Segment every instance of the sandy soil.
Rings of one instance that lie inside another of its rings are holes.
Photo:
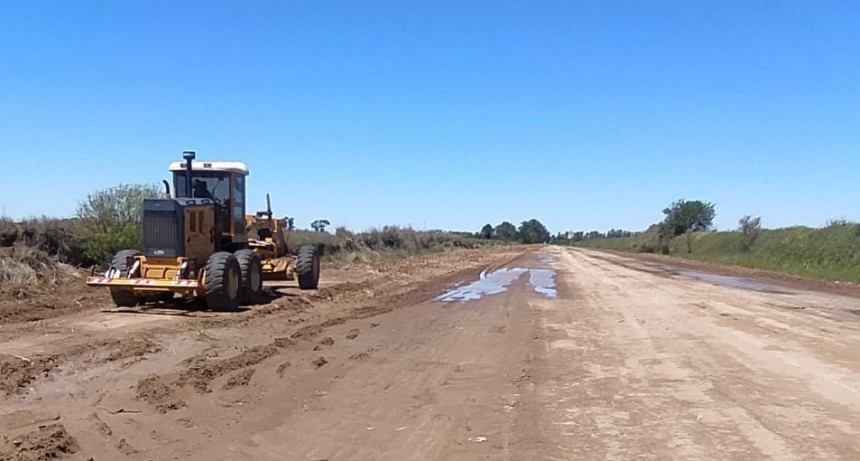
[[[857,298],[790,288],[750,291],[655,271],[654,263],[589,251],[537,246],[430,255],[363,267],[361,271],[325,271],[323,288],[314,294],[278,287],[269,303],[239,313],[225,314],[163,306],[141,314],[107,312],[107,295],[75,291],[47,315],[33,321],[18,308],[0,326],[0,460],[245,459],[263,460],[684,459],[860,459],[860,321]],[[525,274],[497,292],[472,301],[443,303],[434,299],[449,289],[512,268],[554,270],[558,297],[534,290]]]

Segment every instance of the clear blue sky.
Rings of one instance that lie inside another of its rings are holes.
[[[661,209],[676,198],[703,199],[717,203],[717,227],[731,228],[743,214],[762,215],[765,226],[821,225],[831,217],[860,218],[860,2],[724,1],[643,2],[639,1],[311,1],[301,2],[47,1],[0,0],[0,158],[6,185],[0,193],[0,211],[11,217],[38,215],[70,216],[86,193],[120,183],[158,182],[183,149],[195,149],[202,160],[246,160],[250,168],[251,207],[262,207],[264,192],[272,192],[277,212],[294,216],[302,227],[319,217],[356,229],[388,224],[476,231],[485,223],[540,218],[551,230],[624,228],[637,230],[661,219]]]

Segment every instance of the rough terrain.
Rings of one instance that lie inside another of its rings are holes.
[[[267,303],[238,313],[213,313],[190,306],[162,306],[137,313],[111,312],[106,292],[60,288],[47,293],[0,298],[0,460],[245,459],[263,460],[684,459],[860,460],[860,309],[857,298],[797,288],[773,281],[710,276],[604,253],[546,246],[529,246],[436,254],[323,272],[323,288],[314,294],[278,286]]]

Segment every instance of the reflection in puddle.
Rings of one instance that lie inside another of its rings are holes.
[[[557,296],[555,277],[555,271],[543,269],[529,269],[529,282],[536,292],[540,293],[549,298],[556,298]]]
[[[538,259],[538,262],[545,264],[550,264],[555,262],[556,258],[555,257],[550,255],[546,255]]]
[[[462,302],[478,300],[487,295],[497,294],[506,291],[509,286],[523,275],[529,273],[529,283],[535,291],[549,298],[557,298],[555,278],[555,271],[544,269],[504,268],[493,272],[482,272],[477,281],[454,288],[436,298],[437,301],[446,302],[458,301]]]
[[[670,268],[666,270],[671,274],[691,278],[716,285],[761,292],[768,292],[773,291],[772,287],[762,283],[757,282],[753,280],[741,277],[717,275],[688,269]]]

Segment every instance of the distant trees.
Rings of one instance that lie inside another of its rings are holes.
[[[633,232],[627,230],[617,229],[611,229],[604,233],[595,230],[587,232],[583,231],[567,232],[570,243],[582,242],[580,241],[613,238],[625,238],[634,236]]]
[[[311,223],[311,227],[317,232],[324,232],[326,227],[330,225],[331,224],[329,220],[323,219],[319,219],[317,220],[316,220]]]
[[[507,242],[517,239],[517,229],[511,222],[505,221],[496,226],[494,230],[494,235],[496,239],[502,240]]]
[[[519,238],[521,242],[526,244],[535,243],[545,243],[550,241],[550,234],[544,225],[536,219],[530,219],[530,220],[522,222],[518,230]]]
[[[538,219],[532,219],[522,222],[518,229],[515,225],[505,220],[494,228],[489,224],[484,225],[479,232],[473,235],[478,238],[499,240],[507,242],[518,241],[522,243],[542,243],[551,241],[551,235],[545,226]]]
[[[483,239],[487,239],[488,240],[493,238],[494,236],[494,229],[492,225],[488,223],[484,225],[479,234],[479,237]]]

